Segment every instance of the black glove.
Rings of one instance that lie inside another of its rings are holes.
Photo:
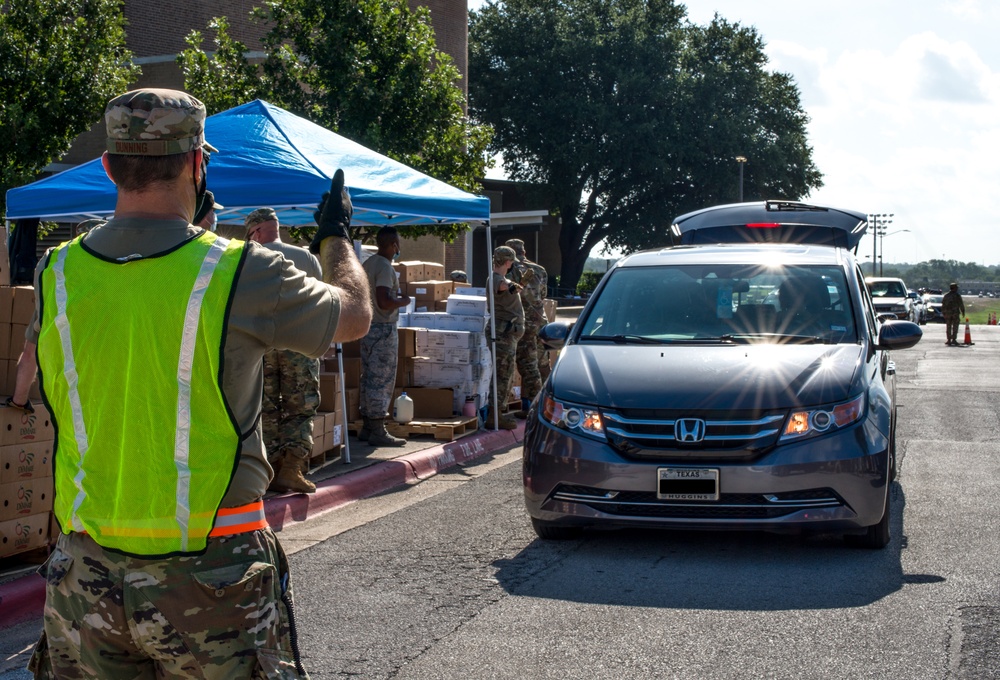
[[[23,411],[27,413],[34,413],[34,409],[29,399],[22,405],[15,403],[12,396],[6,399],[5,404],[8,407],[17,409]]]
[[[318,254],[320,250],[320,243],[326,238],[333,236],[342,237],[350,241],[350,236],[348,230],[353,212],[353,207],[348,193],[344,187],[344,172],[339,168],[333,176],[330,192],[323,194],[322,201],[314,215],[318,228],[309,248],[312,253]]]

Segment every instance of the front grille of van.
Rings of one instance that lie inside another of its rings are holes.
[[[641,459],[694,458],[749,459],[776,445],[786,415],[786,411],[734,411],[690,412],[634,409],[636,410],[602,410],[606,434],[610,443],[624,455]]]

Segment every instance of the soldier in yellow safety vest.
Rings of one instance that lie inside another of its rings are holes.
[[[38,365],[44,397],[56,426],[54,512],[62,532],[43,571],[47,579],[44,630],[28,667],[39,677],[135,678],[140,677],[212,678],[307,677],[296,650],[288,564],[264,515],[262,498],[272,475],[261,439],[262,355],[271,348],[289,349],[318,358],[334,343],[363,337],[370,322],[367,283],[348,239],[351,205],[339,170],[317,215],[319,230],[310,250],[320,255],[326,283],[305,276],[277,252],[236,240],[229,241],[192,224],[199,198],[205,194],[209,146],[204,137],[205,108],[197,99],[177,90],[149,89],[131,91],[109,102],[105,114],[108,150],[102,163],[118,190],[114,218],[48,253],[36,269],[36,313],[18,369],[19,385],[11,404],[27,405],[26,386]]]

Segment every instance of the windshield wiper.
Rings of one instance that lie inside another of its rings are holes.
[[[785,341],[796,344],[811,344],[815,343],[832,344],[832,339],[816,335],[804,335],[773,333],[742,333],[738,334],[729,334],[723,335],[718,338],[721,341],[733,341],[756,339],[761,338],[774,341]]]
[[[580,339],[593,340],[610,341],[619,344],[667,344],[668,341],[647,336],[619,334],[610,336],[602,335],[585,336]]]

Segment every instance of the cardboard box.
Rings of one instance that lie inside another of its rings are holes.
[[[30,324],[33,318],[35,309],[35,299],[33,286],[18,286],[13,288],[13,300],[11,318],[11,323],[18,324],[26,326]]]
[[[454,331],[430,329],[418,329],[417,334],[417,351],[418,355],[427,349],[432,347],[469,349],[474,348],[481,348],[486,346],[486,334],[466,331]]]
[[[474,315],[483,316],[489,314],[488,300],[486,297],[465,295],[450,295],[447,300],[447,306],[446,311],[450,314]]]
[[[449,388],[431,388],[412,387],[405,389],[396,389],[393,394],[392,403],[404,392],[414,401],[414,420],[442,418],[450,418],[453,414],[453,390]]]
[[[343,424],[338,424],[333,426],[333,429],[331,433],[327,434],[326,440],[330,448],[338,446],[344,443],[342,434],[343,432]]]
[[[356,388],[360,386],[361,358],[343,358],[344,380],[345,387],[350,388]]]
[[[13,310],[14,292],[14,288],[9,287],[9,282],[0,287],[0,322],[5,323],[11,323]],[[0,263],[0,269],[7,266],[7,260]],[[4,231],[1,226],[0,231]]]
[[[455,294],[462,295],[476,296],[483,297],[487,297],[488,293],[486,287],[478,287],[465,286],[461,287],[456,287]]]
[[[424,281],[414,282],[407,283],[407,294],[415,300],[415,306],[420,306],[424,304],[430,307],[433,302],[440,300],[446,300],[454,291],[453,283],[451,281],[429,280]]]
[[[336,410],[336,403],[339,398],[339,373],[325,371],[320,373],[320,403],[318,407],[320,411],[332,411]]]
[[[397,387],[408,387],[414,384],[413,379],[413,369],[416,358],[412,357],[398,357],[397,362],[396,378],[394,385]]]
[[[8,520],[48,512],[52,509],[53,495],[53,477],[43,477],[36,479],[28,479],[0,485],[0,521]]]
[[[360,340],[357,340],[342,344],[342,356],[348,358],[360,358],[361,355],[360,350]],[[336,355],[334,351],[332,359],[336,360]]]
[[[446,300],[439,300],[434,302],[434,311],[439,312],[447,312],[447,304],[448,304]]]
[[[51,513],[44,512],[0,522],[0,557],[6,557],[31,550],[46,547],[50,535]],[[2,264],[6,269],[6,261]]]
[[[445,268],[443,264],[430,262],[418,261],[405,261],[401,262],[394,262],[392,266],[397,272],[399,276],[399,281],[401,285],[419,281],[441,281],[446,280]]]
[[[427,360],[434,363],[475,364],[481,363],[483,349],[477,348],[459,348],[437,347],[427,347],[415,361]]]
[[[315,458],[323,455],[327,449],[327,442],[325,434],[321,433],[318,435],[314,433],[313,438],[313,446],[311,451],[310,458]]]
[[[360,392],[359,388],[350,388],[345,391],[347,402],[345,407],[347,412],[349,422],[353,422],[361,419],[361,416],[359,408],[360,396]]]
[[[446,314],[436,319],[438,330],[464,331],[482,333],[488,329],[489,316],[457,314]]]
[[[398,357],[403,358],[416,356],[416,340],[417,330],[408,328],[397,328],[398,350]]]
[[[4,322],[0,324],[0,359],[7,360],[11,359],[11,352],[10,345],[12,324]],[[13,357],[15,360],[19,358],[20,351],[17,356]]]
[[[557,301],[553,299],[545,299],[543,302],[543,306],[547,321],[552,322],[556,321],[557,307]]]
[[[49,477],[53,475],[52,465],[53,441],[0,447],[0,484],[7,484],[23,480]]]
[[[7,446],[33,443],[53,440],[55,435],[53,426],[48,412],[41,403],[32,402],[36,413],[29,414],[17,409],[0,406],[0,446]]]
[[[417,386],[428,387],[452,387],[480,380],[489,368],[483,364],[470,364],[464,365],[423,362],[417,361],[414,365],[414,382]]]

